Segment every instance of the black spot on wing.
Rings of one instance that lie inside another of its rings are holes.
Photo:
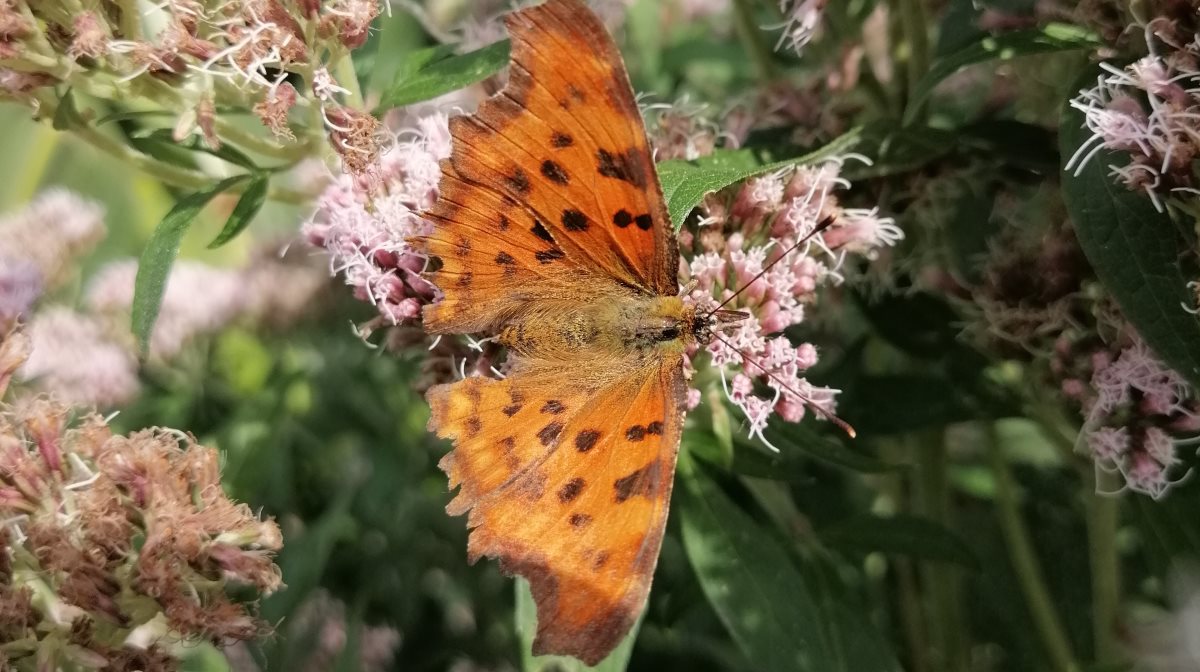
[[[622,209],[613,215],[613,223],[620,228],[627,228],[634,220],[633,216],[626,210]]]
[[[552,136],[551,143],[554,148],[564,148],[572,146],[574,143],[573,137],[567,133],[555,132]]]
[[[640,163],[632,158],[636,153],[637,149],[631,149],[623,153],[614,153],[602,148],[597,150],[596,156],[597,160],[597,170],[602,176],[627,182],[641,189],[646,188],[646,175]]]
[[[483,427],[482,422],[478,417],[472,417],[467,419],[465,426],[468,437],[473,437],[479,434]]]
[[[575,441],[575,448],[580,452],[586,452],[594,448],[600,437],[600,432],[592,429],[581,430],[576,436]]]
[[[561,224],[570,232],[581,232],[588,230],[588,219],[581,211],[572,209],[562,211]]]
[[[643,440],[647,433],[646,427],[639,425],[631,425],[626,431],[626,439],[632,442],[638,442]]]
[[[541,173],[547,178],[560,185],[567,185],[569,182],[569,178],[564,168],[555,161],[547,159],[541,165]]]
[[[576,477],[569,481],[559,490],[558,495],[560,502],[564,503],[568,503],[577,499],[582,492],[586,484],[584,479]]]
[[[530,191],[531,186],[528,174],[518,166],[510,175],[505,178],[508,186],[518,193],[526,194]]]
[[[551,399],[546,401],[540,409],[541,413],[556,415],[565,411],[566,407],[560,401]]]
[[[555,242],[553,238],[549,232],[540,221],[536,220],[530,230],[535,236],[544,241],[552,243]]]
[[[523,407],[524,398],[522,394],[518,392],[511,392],[510,397],[511,403],[501,409],[504,414],[510,418],[517,414]]]
[[[617,479],[614,483],[615,498],[618,503],[624,502],[634,496],[650,496],[657,490],[661,469],[659,461],[655,460],[624,477]]]
[[[539,251],[535,253],[535,259],[541,263],[546,264],[562,259],[566,256],[561,249],[555,248],[547,250]]]
[[[648,214],[642,214],[635,217],[635,222],[638,228],[644,231],[651,229],[653,222],[652,217]]]
[[[556,421],[550,423],[538,431],[537,435],[540,441],[543,446],[548,446],[556,440],[562,431],[564,426],[561,422]]]

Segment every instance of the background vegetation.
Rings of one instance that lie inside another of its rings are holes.
[[[689,14],[682,3],[635,0],[610,9],[635,88],[663,101],[701,102],[717,125],[732,124],[734,105],[780,105],[782,122],[749,134],[741,149],[663,164],[663,182],[681,188],[670,206],[681,222],[708,190],[737,189],[745,176],[834,143],[872,160],[843,172],[854,184],[842,200],[894,216],[906,240],[876,261],[857,263],[788,336],[819,345],[823,359],[808,380],[841,390],[837,412],[858,430],[853,441],[827,423],[775,424],[766,432],[779,454],[746,437],[740,413],[710,400],[693,414],[684,439],[668,530],[644,621],[605,669],[875,671],[1198,669],[1193,561],[1200,550],[1200,486],[1187,476],[1196,463],[1191,385],[1200,380],[1200,325],[1191,313],[1196,224],[1183,195],[1164,209],[1109,177],[1107,150],[1077,175],[1062,168],[1088,136],[1069,101],[1095,82],[1100,57],[1123,66],[1147,51],[1135,21],[1198,12],[1188,3],[1057,3],[1028,0],[854,0],[827,3],[816,39],[800,51],[773,48],[785,16],[770,2],[739,0]],[[112,421],[121,431],[156,425],[184,429],[225,454],[223,479],[231,496],[279,519],[286,544],[278,560],[287,588],[262,602],[262,614],[278,632],[225,657],[205,646],[190,653],[189,669],[377,670],[576,669],[579,663],[529,658],[532,612],[525,593],[488,562],[467,566],[465,521],[442,512],[450,496],[436,463],[447,447],[424,431],[428,410],[414,387],[423,370],[421,346],[389,351],[365,347],[349,326],[372,318],[373,310],[334,280],[301,317],[285,326],[234,324],[192,340],[178,356],[143,368],[141,394]],[[114,259],[141,255],[163,217],[189,189],[165,184],[13,105],[0,106],[0,208],[15,211],[52,184],[64,186],[105,206],[108,235],[48,302],[76,303],[96,270]],[[430,1],[428,7],[399,2],[379,17],[352,61],[366,99],[388,109],[482,80],[506,62],[505,48],[484,48],[463,60],[427,51],[439,30],[483,9]],[[1125,469],[1106,469],[1092,448],[1094,393],[1098,352],[1113,360],[1142,342],[1187,383],[1175,415],[1147,412],[1136,389],[1112,427],[1168,427],[1175,441],[1163,492],[1136,491]],[[296,233],[312,207],[268,198],[249,229],[216,251],[205,247],[224,228],[235,199],[222,196],[190,225],[180,256],[232,268]],[[141,120],[105,128],[114,138],[137,134]]]

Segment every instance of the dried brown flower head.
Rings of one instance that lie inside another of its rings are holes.
[[[265,597],[283,585],[273,556],[283,543],[275,522],[260,519],[245,505],[231,501],[221,489],[217,451],[196,444],[191,436],[173,430],[151,429],[124,436],[114,435],[99,415],[77,417],[73,409],[41,396],[0,407],[0,621],[0,641],[20,644],[2,650],[12,664],[28,658],[52,669],[80,667],[114,670],[177,670],[177,653],[190,642],[205,640],[220,643],[257,637],[268,630],[248,606],[230,599],[225,587],[236,584]],[[13,338],[10,333],[0,345],[0,358]]]

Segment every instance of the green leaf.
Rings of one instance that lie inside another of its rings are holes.
[[[925,75],[914,87],[910,95],[903,120],[907,124],[915,120],[917,112],[939,83],[966,66],[991,61],[1004,61],[1019,57],[1038,54],[1098,48],[1103,43],[1093,34],[1081,28],[1067,24],[1051,23],[1039,28],[1012,32],[984,38],[952,54],[936,60]]]
[[[819,434],[804,424],[771,421],[766,432],[767,440],[780,450],[776,453],[757,442],[747,439],[743,436],[734,437],[739,449],[735,451],[734,469],[743,474],[781,480],[807,480],[809,476],[807,460],[811,458],[825,463],[863,473],[879,473],[901,469],[904,465],[891,464],[847,447],[841,439]],[[732,410],[735,420],[740,418],[738,410]]]
[[[784,549],[726,496],[695,464],[681,469],[680,507],[684,547],[705,595],[739,647],[755,666],[765,670],[830,671],[828,651],[821,635],[821,617],[803,578]]]
[[[839,595],[841,591],[814,566],[802,573],[786,549],[737,505],[684,453],[680,463],[679,507],[684,547],[705,595],[737,645],[758,670],[796,672],[898,672],[900,668],[888,646],[861,615],[861,608],[853,608]]]
[[[445,45],[438,46],[416,52],[400,67],[395,80],[383,95],[377,111],[405,105],[430,99],[480,81],[496,73],[508,63],[511,42],[504,40],[462,55],[450,55],[452,48]]]
[[[253,178],[240,197],[222,230],[207,247],[213,249],[223,246],[248,226],[264,204],[269,189],[269,178],[264,174],[259,174]]]
[[[152,131],[133,134],[136,139],[208,154],[251,171],[256,171],[260,170],[254,160],[240,150],[226,142],[221,143],[219,147],[215,148],[210,147],[204,139],[192,133],[182,141],[175,140],[172,129],[156,129]]]
[[[943,226],[945,240],[944,253],[947,259],[946,269],[964,286],[973,287],[983,281],[983,262],[987,257],[990,239],[1000,231],[1001,225],[991,217],[995,204],[996,192],[985,180],[964,178],[960,179],[949,178],[960,192],[950,204],[950,208]]]
[[[1100,280],[1115,298],[1124,314],[1144,340],[1165,363],[1183,375],[1195,386],[1200,385],[1200,321],[1183,309],[1193,302],[1185,284],[1196,276],[1185,272],[1179,261],[1191,251],[1168,214],[1158,212],[1145,194],[1132,192],[1109,175],[1109,165],[1125,165],[1127,158],[1102,149],[1076,174],[1070,170],[1062,175],[1064,198],[1082,248]],[[1060,151],[1064,166],[1091,135],[1084,127],[1082,113],[1067,104],[1063,110],[1060,134]]]
[[[527,672],[581,672],[589,670],[600,672],[621,672],[626,669],[644,614],[637,620],[624,640],[603,660],[593,667],[571,657],[561,656],[535,656],[531,654],[533,640],[536,633],[536,606],[528,582],[519,576],[515,581],[516,599],[515,611],[517,628],[521,649],[522,671]]]
[[[719,150],[708,156],[694,160],[670,160],[657,164],[657,170],[670,217],[676,230],[680,228],[687,216],[701,201],[705,195],[753,176],[790,166],[812,163],[850,150],[859,140],[859,129],[853,129],[820,149],[800,157],[763,163],[754,152],[747,150]]]
[[[191,223],[204,206],[215,196],[251,178],[244,174],[225,179],[206,189],[186,196],[178,202],[157,226],[139,260],[132,306],[131,326],[143,356],[148,353],[150,337],[159,312],[169,274],[179,250],[182,237]]]
[[[918,559],[949,563],[976,570],[980,567],[979,558],[959,536],[941,525],[920,517],[904,515],[888,517],[861,515],[820,530],[818,536],[829,545],[858,551],[875,552],[907,556]]]

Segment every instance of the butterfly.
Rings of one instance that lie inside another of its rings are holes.
[[[439,464],[458,491],[446,509],[452,515],[469,514],[468,558],[496,557],[503,572],[527,577],[538,609],[534,654],[566,654],[595,665],[625,637],[646,603],[664,532],[686,403],[685,352],[691,343],[704,342],[720,324],[745,318],[734,310],[702,314],[681,297],[678,277],[680,258],[641,116],[619,52],[600,20],[580,0],[553,0],[506,16],[512,47],[508,84],[471,115],[451,118],[452,155],[442,162],[438,201],[424,216],[433,230],[414,244],[435,262],[428,277],[444,295],[422,312],[425,329],[432,334],[490,333],[507,351],[508,371],[503,379],[473,377],[429,389],[430,429],[455,445]]]

